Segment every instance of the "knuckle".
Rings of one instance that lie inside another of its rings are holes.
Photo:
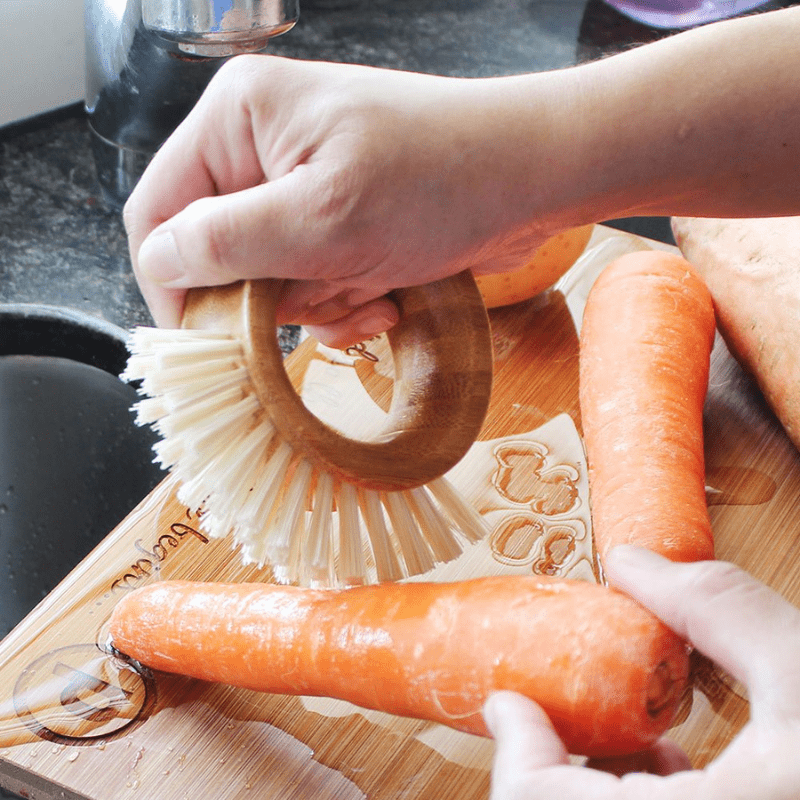
[[[282,65],[282,60],[264,54],[253,53],[233,56],[218,69],[209,85],[211,91],[228,96],[232,92],[239,98],[253,98],[263,101],[266,89],[280,84]],[[265,81],[269,84],[266,88]]]
[[[722,561],[699,562],[695,567],[695,574],[693,582],[696,588],[706,594],[715,595],[736,588],[753,580],[741,569],[733,563]]]
[[[754,578],[738,566],[727,561],[710,561],[698,563],[693,583],[696,591],[709,601],[722,597],[727,597],[733,594],[749,593],[763,590],[763,586]]]
[[[243,54],[234,56],[222,64],[215,74],[210,84],[217,88],[226,88],[232,84],[236,85],[248,79],[256,68],[261,66],[263,57],[252,54]]]
[[[128,236],[135,234],[137,227],[137,220],[138,218],[136,204],[132,202],[133,198],[131,196],[125,203],[122,210],[122,215],[123,225]]]
[[[689,576],[682,602],[685,607],[684,616],[691,617],[698,608],[710,610],[726,605],[764,590],[763,586],[743,570],[732,563],[719,561],[693,563],[690,568],[694,571]]]
[[[133,191],[124,204],[122,211],[122,219],[126,234],[130,237],[135,237],[139,235],[145,225],[146,213],[145,203],[142,197],[142,190],[139,184]]]
[[[236,234],[236,222],[234,217],[226,211],[218,207],[213,198],[201,198],[192,204],[191,215],[194,219],[189,236],[193,239],[203,265],[206,279],[218,283],[227,283],[237,279],[236,269],[238,261],[236,257],[237,243],[240,237]]]

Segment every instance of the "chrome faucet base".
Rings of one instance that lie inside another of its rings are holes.
[[[290,29],[298,18],[298,0],[85,0],[86,60],[86,104],[97,176],[104,202],[114,209],[121,209],[153,155],[193,107],[220,66],[232,56],[247,52],[262,52],[270,39]]]
[[[112,210],[121,211],[125,203],[151,160],[153,153],[123,147],[106,139],[96,132],[89,123],[90,142],[97,180],[100,188],[103,203]]]

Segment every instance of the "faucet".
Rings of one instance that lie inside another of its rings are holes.
[[[86,62],[86,108],[97,178],[104,200],[113,210],[121,208],[155,152],[192,108],[221,64],[236,54],[262,51],[272,37],[288,31],[298,19],[298,0],[85,0]]]

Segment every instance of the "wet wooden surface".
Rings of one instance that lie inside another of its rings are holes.
[[[371,712],[332,700],[271,696],[139,671],[106,654],[104,625],[117,599],[134,587],[159,579],[270,580],[270,570],[243,566],[228,540],[208,540],[199,528],[196,511],[182,507],[168,478],[66,578],[0,645],[0,786],[36,798],[213,798],[224,800],[264,797],[332,799],[358,798],[486,798],[493,743],[435,725]],[[489,413],[480,438],[448,477],[483,515],[489,531],[485,539],[422,577],[446,581],[481,574],[528,573],[561,574],[584,580],[596,580],[578,400],[578,329],[585,294],[601,267],[630,249],[667,246],[598,228],[583,257],[553,290],[524,304],[491,312],[496,377]],[[719,557],[738,562],[796,603],[800,602],[800,572],[795,567],[800,549],[800,459],[755,388],[718,341],[714,351],[706,412],[708,497]],[[323,418],[351,433],[386,406],[392,372],[384,357],[385,343],[381,338],[343,355],[306,341],[288,359],[287,368],[309,406]],[[697,658],[693,681],[672,734],[700,767],[715,756],[747,720],[748,708],[742,689],[715,666]]]

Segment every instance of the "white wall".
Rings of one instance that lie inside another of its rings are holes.
[[[84,63],[83,0],[0,0],[0,126],[82,100],[84,96]]]

